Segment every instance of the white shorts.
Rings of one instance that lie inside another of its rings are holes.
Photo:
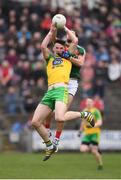
[[[78,88],[78,80],[74,79],[72,79],[70,78],[68,87],[69,91],[69,95],[70,94],[73,96],[75,96],[76,93]]]

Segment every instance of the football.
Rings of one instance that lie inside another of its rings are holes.
[[[64,27],[66,23],[66,19],[64,15],[60,14],[56,14],[52,19],[52,23],[58,28],[63,28]]]

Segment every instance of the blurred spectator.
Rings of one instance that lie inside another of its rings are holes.
[[[6,93],[4,101],[5,101],[5,107],[6,113],[13,114],[15,114],[19,112],[21,113],[25,113],[24,107],[23,106],[21,97],[20,97],[16,87],[11,86],[8,88],[8,92]]]
[[[32,38],[33,42],[34,43],[38,43],[36,42],[40,43],[41,41],[41,33],[39,32],[35,32],[33,35],[33,40]]]
[[[8,30],[7,29],[4,19],[0,18],[0,33],[4,33]]]
[[[93,64],[93,67],[96,63],[96,57],[95,53],[94,48],[90,43],[87,47],[86,56],[86,64],[88,61],[88,65],[89,63],[91,67]]]
[[[52,20],[51,19],[51,14],[49,13],[45,13],[43,18],[40,24],[40,26],[42,29],[45,35],[46,33],[47,35],[48,30],[49,31]]]
[[[41,54],[40,47],[41,45],[38,41],[35,45],[35,49],[34,56],[36,61],[40,60],[41,58]]]
[[[98,60],[101,61],[109,62],[109,54],[107,49],[105,48],[107,47],[101,46],[99,49],[99,53]]]
[[[46,79],[46,75],[44,67],[43,69],[43,64],[39,62],[38,62],[34,64],[32,73],[32,77],[36,83],[40,78],[44,78],[44,82]]]
[[[3,34],[0,34],[0,62],[4,61],[2,60],[5,59],[6,51],[7,48],[6,47],[4,36]]]
[[[9,12],[9,16],[8,14],[9,20],[9,26],[12,25],[18,25],[16,14],[16,11],[13,9],[12,8]]]
[[[31,42],[27,47],[26,51],[28,59],[31,61],[34,61],[34,57],[35,49],[33,44]]]
[[[89,15],[88,1],[86,0],[81,0],[81,16],[86,17]]]
[[[102,98],[104,97],[105,85],[107,81],[108,78],[107,73],[107,63],[104,63],[106,62],[100,60],[97,64],[97,66],[95,68],[95,72],[94,87],[94,95],[97,94]]]
[[[20,59],[22,60],[26,60],[27,56],[26,47],[26,39],[25,38],[21,38],[18,43],[16,49],[17,49],[17,53],[18,53]]]
[[[41,1],[37,0],[32,0],[31,4],[30,5],[30,12],[33,13],[37,13],[39,15],[43,15],[43,9],[41,5]]]
[[[7,40],[12,39],[16,41],[17,39],[17,34],[16,25],[10,25],[8,31],[6,33],[6,39],[9,39]]]
[[[104,102],[100,97],[99,95],[95,95],[93,99],[94,101],[94,106],[98,109],[99,109],[102,115],[103,115],[104,111]]]
[[[25,80],[30,80],[31,78],[31,72],[32,74],[31,69],[31,65],[28,61],[24,61],[26,62],[23,62],[22,71],[22,75],[21,73],[22,80],[27,79]]]
[[[121,80],[121,61],[119,64],[119,61],[115,58],[117,57],[113,57],[111,60],[111,62],[108,67],[108,76],[110,81],[113,82],[120,80]]]
[[[89,61],[86,61],[84,66],[82,68],[81,72],[81,76],[84,82],[85,81],[93,81],[94,76],[94,72],[93,67],[87,62]]]
[[[85,82],[87,81],[84,82],[84,80],[81,84],[82,89],[81,96],[84,97],[92,97],[93,95],[93,90],[94,86],[93,88],[93,83],[89,81]]]
[[[28,29],[27,26],[22,26],[20,30],[20,31],[17,32],[18,41],[20,42],[22,39],[25,39],[26,41],[31,39],[31,33]]]
[[[10,64],[6,61],[4,60],[1,65],[0,68],[0,84],[3,86],[7,86],[11,85],[13,76],[14,76],[14,71]]]
[[[16,49],[17,45],[16,41],[13,39],[9,39],[7,43],[7,47],[6,45],[7,49],[8,52],[10,49]]]
[[[82,110],[86,108],[86,105],[87,97],[84,97],[80,102],[80,111],[84,111]]]
[[[19,57],[18,57],[15,49],[10,49],[8,52],[7,57],[6,55],[6,59],[9,63],[10,64],[13,66],[14,66],[18,63],[19,59]]]
[[[29,26],[29,30],[33,33],[37,31],[39,31],[40,27],[39,26],[39,18],[37,14],[36,13],[32,13],[30,16]]]
[[[37,102],[34,97],[34,96],[31,91],[32,90],[27,89],[29,90],[24,91],[23,97],[24,99],[24,107],[27,113],[29,113],[33,112],[36,106],[37,106]]]

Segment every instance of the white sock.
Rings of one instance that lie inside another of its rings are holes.
[[[59,144],[60,139],[59,139],[55,137],[53,141],[53,144],[56,146],[60,145]]]

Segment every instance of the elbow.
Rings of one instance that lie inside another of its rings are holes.
[[[78,45],[78,38],[75,38],[74,43],[76,45]]]
[[[102,127],[103,123],[101,120],[101,125]]]
[[[99,124],[101,127],[103,124],[102,119]]]

